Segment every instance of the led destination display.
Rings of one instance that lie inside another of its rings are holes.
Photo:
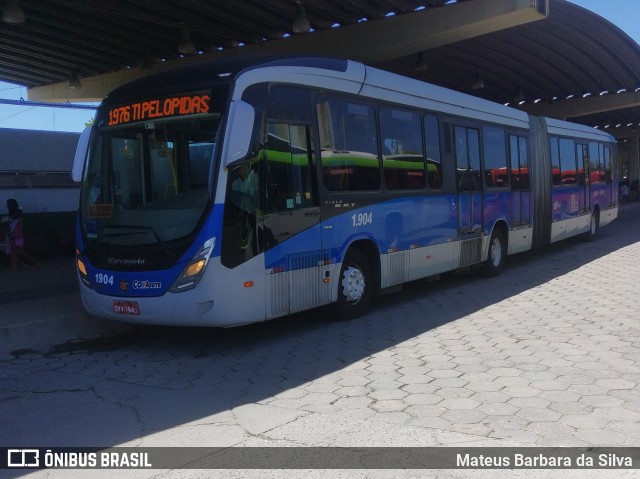
[[[179,96],[160,99],[153,99],[116,107],[113,108],[108,111],[108,126],[114,126],[128,123],[148,120],[181,115],[189,115],[201,113],[206,113],[209,111],[210,95],[190,95],[188,96]]]

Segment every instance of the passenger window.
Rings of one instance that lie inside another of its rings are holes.
[[[509,135],[509,143],[511,167],[511,172],[510,177],[512,190],[529,190],[528,154],[527,156],[527,138],[514,135]]]
[[[603,163],[604,177],[604,181],[608,183],[612,183],[612,167],[611,162],[610,147],[604,147]]]
[[[518,137],[519,161],[520,172],[520,176],[522,183],[522,189],[529,190],[530,186],[529,181],[529,170],[528,159],[527,142],[527,138],[523,137]]]
[[[442,170],[439,131],[438,121],[436,117],[429,115],[425,115],[424,119],[424,123],[427,158],[427,178],[430,189],[437,190],[444,188],[442,180],[443,175]]]
[[[380,107],[380,123],[383,151],[383,163],[385,184],[388,189],[420,189],[425,187],[425,164],[420,119],[418,113],[392,108]]]
[[[317,105],[317,110],[319,129],[319,140],[321,148],[321,160],[324,186],[328,191],[352,191],[375,190],[379,189],[381,181],[380,174],[379,151],[377,141],[375,113],[371,105],[333,98],[322,98]]]
[[[560,162],[559,143],[557,137],[550,137],[550,145],[552,176],[552,181],[553,185],[557,186],[561,186],[561,173]]]
[[[561,179],[561,185],[571,185],[577,183],[577,175],[575,147],[575,143],[573,140],[565,139],[560,139],[559,145],[560,151]]]
[[[485,172],[485,184],[489,187],[505,188],[508,187],[508,175],[505,134],[503,128],[487,127],[483,129],[484,156]]]
[[[455,150],[457,170],[458,191],[477,191],[482,189],[480,161],[479,131],[475,129],[456,126],[454,131],[455,143]]]
[[[587,148],[586,145],[580,144],[576,144],[576,149],[578,172],[577,177],[578,183],[581,187],[585,185],[585,159],[588,158]]]
[[[590,174],[591,183],[596,183],[602,181],[603,173],[602,175],[601,152],[602,150],[601,145],[595,142],[590,142],[589,145]]]

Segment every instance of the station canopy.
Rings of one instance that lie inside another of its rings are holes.
[[[619,137],[635,135],[640,125],[640,46],[619,28],[597,15],[565,0],[235,0],[5,0],[0,28],[0,80],[27,86],[30,101],[53,102],[99,101],[115,86],[156,71],[209,59],[241,55],[320,55],[348,58],[538,114],[565,119],[604,129]]]

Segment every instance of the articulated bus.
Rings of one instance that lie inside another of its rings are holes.
[[[616,218],[618,210],[615,138],[598,130],[558,120],[535,117],[509,107],[346,60],[310,57],[291,58],[219,60],[152,75],[116,89],[102,102],[93,125],[80,138],[72,176],[82,183],[77,230],[77,267],[83,304],[92,315],[137,323],[224,327],[261,321],[324,305],[332,305],[331,317],[347,319],[364,314],[374,294],[394,290],[409,281],[476,266],[493,276],[502,271],[507,256],[577,235],[594,238],[600,228]]]

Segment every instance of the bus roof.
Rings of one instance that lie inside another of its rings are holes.
[[[238,73],[237,78],[237,87],[233,98],[240,98],[244,90],[253,83],[264,81],[301,84],[309,86],[345,92],[448,114],[498,123],[521,128],[528,128],[528,114],[519,110],[442,87],[382,70],[349,60],[345,61],[318,57],[302,57],[283,59],[256,64]]]
[[[549,133],[558,135],[571,136],[591,140],[609,142],[615,143],[615,138],[606,132],[585,125],[549,118],[545,118],[548,128]]]

